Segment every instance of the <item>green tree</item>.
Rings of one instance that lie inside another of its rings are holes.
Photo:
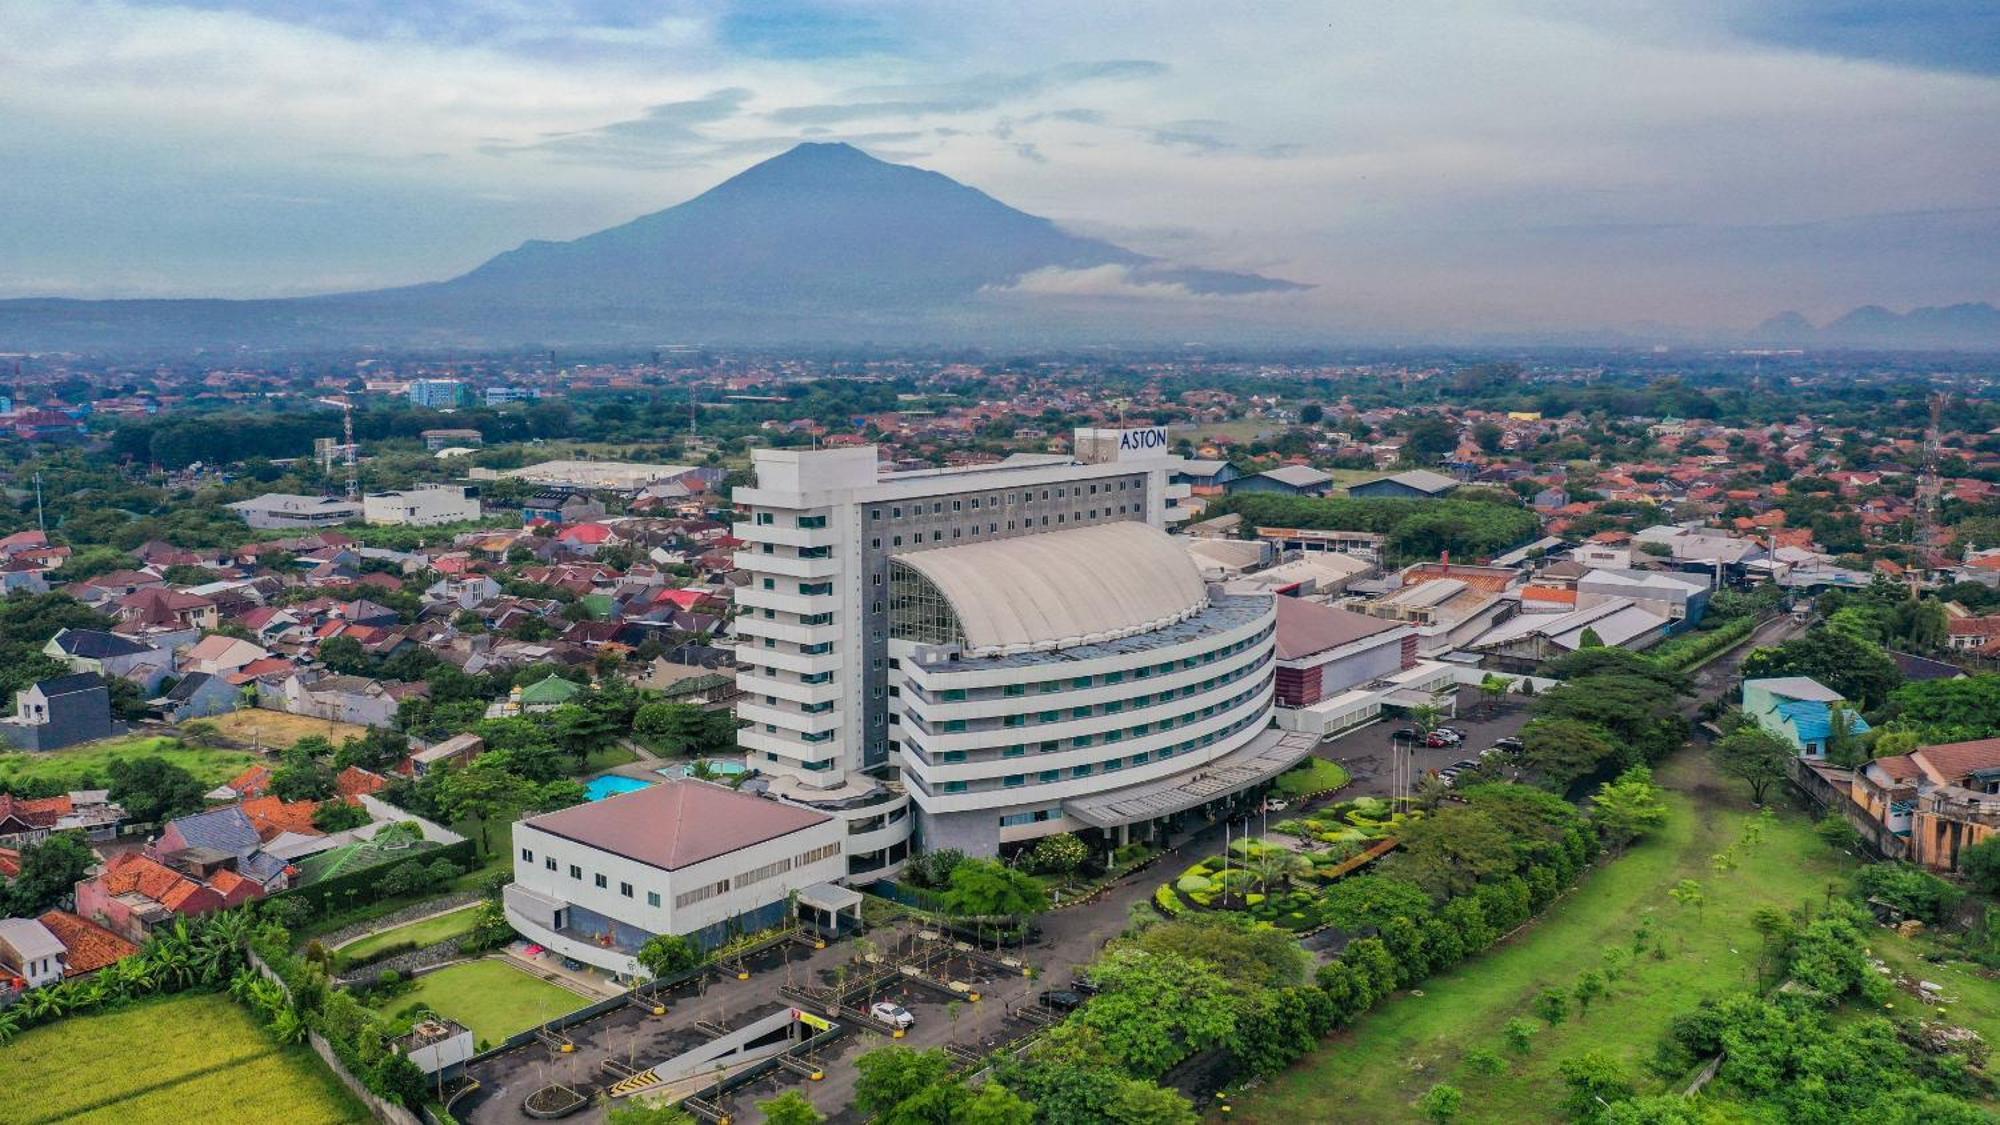
[[[206,789],[192,773],[162,758],[145,757],[136,759],[114,760],[109,767],[109,798],[125,808],[133,821],[141,823],[157,823],[202,810]]]
[[[1581,1120],[1597,1121],[1607,1106],[1631,1098],[1634,1092],[1631,1081],[1613,1057],[1602,1051],[1593,1050],[1558,1063],[1558,1071],[1568,1088],[1562,1106],[1571,1116]]]
[[[329,766],[296,744],[282,755],[280,767],[272,772],[270,791],[284,801],[319,801],[332,796],[335,790],[335,775]]]
[[[1140,1080],[1126,1079],[1117,1082],[1113,1096],[1103,1107],[1103,1117],[1117,1125],[1197,1125],[1200,1119],[1187,1098],[1176,1090]],[[1049,1120],[1076,1120],[1072,1118],[1049,1118]]]
[[[1132,948],[1151,954],[1165,954],[1208,965],[1232,982],[1263,988],[1276,988],[1303,984],[1308,978],[1312,960],[1289,933],[1230,912],[1201,913],[1143,928],[1138,933],[1119,942],[1118,948]]]
[[[1662,826],[1667,818],[1664,790],[1652,780],[1652,771],[1642,766],[1635,766],[1626,770],[1616,779],[1601,786],[1592,802],[1591,815],[1602,836],[1616,847],[1622,847],[1637,838]]]
[[[1754,804],[1762,805],[1770,786],[1783,781],[1795,753],[1789,743],[1752,722],[1739,726],[1714,744],[1711,753],[1716,766],[1722,773],[1742,780],[1749,785]]]
[[[89,871],[96,861],[92,850],[75,832],[61,832],[49,836],[39,842],[26,844],[19,849],[19,869],[12,881],[0,885],[0,917],[34,917],[57,905]]]
[[[1047,909],[1049,904],[1046,888],[1030,876],[993,860],[967,859],[952,870],[944,901],[950,911],[961,916],[980,917],[1014,917],[1037,914]]]
[[[1586,1014],[1591,1003],[1607,990],[1603,974],[1593,968],[1580,974],[1572,989],[1572,994],[1576,1001],[1580,1015]]]
[[[1866,711],[1882,705],[1903,682],[1902,674],[1893,661],[1879,647],[1846,631],[1821,628],[1772,648],[1756,649],[1745,658],[1741,672],[1746,679],[1807,675]]]
[[[857,1058],[856,1065],[859,1075],[855,1088],[855,1106],[870,1119],[887,1120],[900,1107],[932,1087],[957,1085],[949,1081],[951,1061],[942,1049],[916,1050],[899,1046],[885,1046],[868,1051]]]
[[[1990,837],[1963,849],[1959,853],[1960,871],[1980,892],[1991,895],[2000,893],[2000,837]]]
[[[764,1115],[767,1125],[818,1125],[827,1118],[799,1091],[793,1090],[774,1098],[758,1102],[757,1107]]]
[[[1039,839],[1030,851],[1030,862],[1038,871],[1066,874],[1074,871],[1089,857],[1088,847],[1072,833],[1059,833]]]
[[[451,819],[478,821],[481,853],[491,855],[489,827],[493,821],[511,816],[534,801],[537,793],[532,783],[516,775],[486,765],[483,758],[464,768],[445,770],[438,786],[439,800]]]
[[[1449,807],[1410,823],[1402,831],[1402,848],[1394,858],[1391,874],[1409,878],[1435,897],[1446,898],[1472,892],[1484,879],[1513,870],[1518,857],[1512,837],[1491,812],[1477,807]]]
[[[1234,1027],[1234,1012],[1227,983],[1214,970],[1176,955],[1117,948],[1090,968],[1090,978],[1103,991],[1074,1018],[1098,1033],[1109,1056],[1139,1078],[1156,1078],[1188,1055],[1223,1041]]]
[[[1615,750],[1602,728],[1578,720],[1537,718],[1524,725],[1520,735],[1523,747],[1522,762],[1553,789],[1565,789],[1578,778],[1588,775],[1614,756]]]
[[[1537,1030],[1530,1020],[1519,1017],[1512,1017],[1503,1027],[1503,1036],[1510,1048],[1520,1054],[1526,1054],[1531,1050],[1533,1037]]]
[[[1420,920],[1429,915],[1431,902],[1423,888],[1408,880],[1382,875],[1369,874],[1352,876],[1336,881],[1323,895],[1323,910],[1326,917],[1342,930],[1351,933],[1359,933],[1378,928],[1390,919],[1398,917]]]
[[[687,971],[703,963],[705,955],[698,944],[683,935],[659,934],[644,942],[635,957],[653,978],[664,978]]]
[[[1691,879],[1682,879],[1669,889],[1668,896],[1685,910],[1689,906],[1694,907],[1700,916],[1705,904],[1705,895],[1698,881]]]
[[[1559,989],[1549,988],[1538,994],[1534,1002],[1534,1013],[1552,1027],[1561,1023],[1568,1016],[1568,1000],[1566,994]]]
[[[1463,1092],[1458,1088],[1448,1084],[1439,1083],[1432,1086],[1418,1099],[1417,1108],[1428,1120],[1443,1125],[1457,1117],[1463,1105]]]
[[[1036,1118],[1035,1106],[1027,1102],[998,1082],[988,1080],[972,1096],[957,1107],[951,1119],[952,1125],[1032,1125]]]

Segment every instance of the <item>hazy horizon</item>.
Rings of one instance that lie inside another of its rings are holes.
[[[846,140],[881,158],[937,170],[1068,229],[1181,263],[1288,277],[1316,288],[1281,298],[1289,315],[1336,330],[1570,331],[1652,324],[1737,330],[1788,308],[1821,322],[1853,308],[2000,300],[2000,8],[1976,1],[1270,5],[1224,15],[1189,4],[1105,13],[1045,2],[971,8],[913,4],[401,3],[379,0],[307,5],[238,0],[18,1],[0,8],[0,296],[284,297],[450,278],[528,239],[571,239],[680,202],[803,140]],[[1158,301],[1219,301],[1130,284],[1115,271],[1046,280],[1050,290]]]

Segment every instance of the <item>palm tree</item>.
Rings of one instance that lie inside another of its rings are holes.
[[[1274,885],[1282,888],[1311,868],[1311,862],[1304,857],[1287,849],[1273,847],[1247,858],[1246,866],[1255,878],[1260,891],[1269,894]]]
[[[1412,725],[1417,731],[1420,737],[1426,737],[1440,726],[1444,717],[1444,710],[1435,704],[1428,703],[1413,706],[1408,713]]]
[[[248,1002],[254,988],[263,979],[255,970],[244,968],[235,973],[230,979],[227,990],[230,997],[239,1002]]]
[[[1486,705],[1486,713],[1490,716],[1498,713],[1502,699],[1511,690],[1514,680],[1488,672],[1482,679],[1478,686]]]
[[[14,1009],[0,1009],[0,1045],[4,1045],[22,1030],[22,1016]]]

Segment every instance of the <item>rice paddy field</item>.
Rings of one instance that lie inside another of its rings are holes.
[[[0,1050],[0,1091],[5,1091],[5,1120],[17,1125],[80,1122],[126,1125],[177,1125],[190,1121],[281,1121],[291,1125],[347,1125],[372,1120],[308,1048],[280,1046],[242,1008],[216,993],[184,993],[111,1012],[64,1019],[23,1033]]]

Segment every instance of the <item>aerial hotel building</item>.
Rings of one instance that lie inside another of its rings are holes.
[[[1271,595],[1226,593],[1208,586],[1165,529],[1182,519],[1187,486],[1171,483],[1183,461],[1166,453],[1165,430],[1079,430],[1074,455],[1019,455],[995,464],[948,470],[886,471],[873,447],[755,452],[756,485],[736,490],[738,565],[750,579],[736,594],[740,739],[752,764],[773,777],[771,794],[845,820],[850,881],[890,874],[917,845],[982,854],[1053,832],[1096,830],[1111,844],[1203,815],[1306,755],[1314,739],[1272,729],[1276,613]]]

